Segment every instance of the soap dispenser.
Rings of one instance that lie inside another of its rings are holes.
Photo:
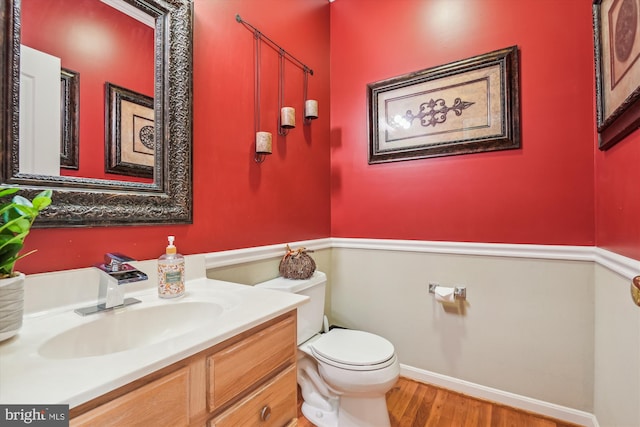
[[[158,258],[158,294],[160,298],[175,298],[183,295],[185,291],[185,261],[183,256],[177,252],[177,248],[174,244],[175,236],[168,236],[168,245],[164,254]]]

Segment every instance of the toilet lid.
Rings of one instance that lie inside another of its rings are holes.
[[[343,329],[332,329],[310,345],[312,352],[330,363],[335,362],[336,364],[353,366],[355,368],[359,366],[363,367],[382,364],[390,360],[394,355],[394,348],[392,344],[384,338],[377,335],[362,331]]]

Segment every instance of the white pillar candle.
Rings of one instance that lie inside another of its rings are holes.
[[[317,119],[318,117],[318,104],[317,100],[310,99],[305,101],[305,118],[308,119]]]
[[[272,154],[272,134],[269,132],[256,132],[256,153],[261,154]]]
[[[281,127],[286,128],[294,128],[295,126],[295,109],[292,107],[283,107],[281,110]]]

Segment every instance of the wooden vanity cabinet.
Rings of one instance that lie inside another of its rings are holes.
[[[291,394],[290,389],[296,390],[297,385],[296,374],[296,369],[293,365],[280,374],[272,381],[232,407],[219,416],[209,422],[209,427],[226,427],[249,426],[279,427],[289,425],[295,425],[295,410],[292,414],[288,408],[297,408],[297,393]]]
[[[251,329],[197,354],[71,410],[70,426],[142,426],[167,427],[190,426],[225,427],[276,427],[296,425],[297,408],[296,357],[296,311],[294,310]]]

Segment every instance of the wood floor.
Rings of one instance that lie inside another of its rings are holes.
[[[533,414],[498,404],[473,398],[462,394],[404,378],[400,378],[398,382],[386,395],[387,403],[392,427],[577,427],[576,425]],[[300,410],[302,399],[299,394],[298,401],[298,427],[310,427],[314,426],[302,414]]]

